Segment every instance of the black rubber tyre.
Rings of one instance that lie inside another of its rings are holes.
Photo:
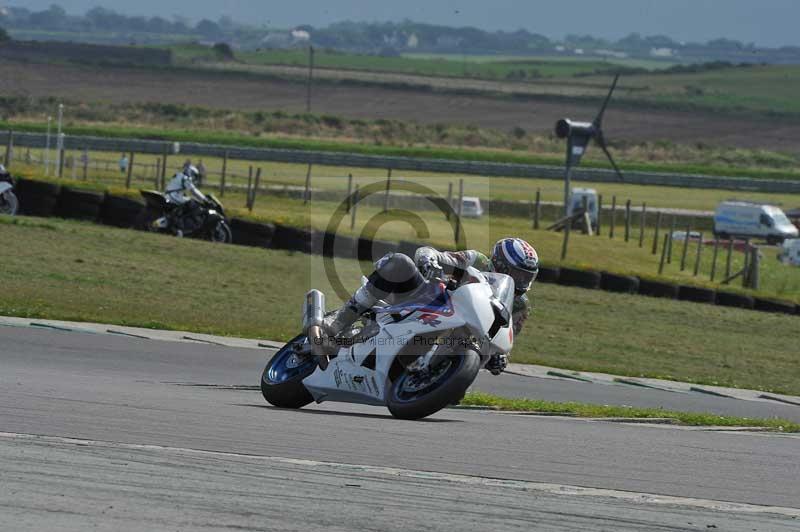
[[[638,277],[619,275],[602,271],[601,278],[601,288],[606,291],[633,294],[638,293],[639,285],[639,281]]]
[[[560,268],[554,267],[548,267],[540,266],[539,271],[537,277],[537,282],[552,283],[557,283],[559,279],[560,275]]]
[[[311,254],[313,245],[313,235],[311,231],[282,225],[276,225],[272,241],[270,247],[276,249],[282,249]]]
[[[266,248],[270,246],[275,230],[274,225],[247,221],[236,218],[230,219],[230,227],[233,233],[233,243],[239,245]]]
[[[10,215],[11,216],[16,215],[19,210],[19,201],[17,197],[14,193],[12,189],[0,194],[0,214]]]
[[[216,243],[230,244],[233,240],[233,232],[225,220],[220,220],[208,236],[208,238],[211,242]]]
[[[741,308],[746,309],[754,309],[754,298],[747,295],[728,292],[724,292],[718,291],[716,295],[716,304],[720,306]]]
[[[400,388],[408,376],[406,371],[400,374],[387,388],[387,406],[393,416],[402,419],[414,420],[426,417],[452,404],[459,402],[475,379],[480,368],[480,356],[474,351],[468,350],[462,354],[455,354],[450,357],[451,366],[447,369],[446,373],[435,387],[429,391],[411,398],[405,396]]]
[[[401,241],[398,246],[397,252],[407,255],[413,259],[415,256],[416,250],[422,246],[418,243],[407,241]]]
[[[140,211],[136,218],[134,226],[135,229],[148,232],[159,232],[152,227],[152,222],[162,216],[162,213],[144,206]]]
[[[714,304],[716,298],[716,294],[715,290],[698,287],[686,285],[680,285],[678,295],[679,300],[701,303]]]
[[[357,246],[357,258],[361,261],[375,262],[387,254],[396,252],[398,247],[395,243],[379,240],[374,240],[363,238],[359,238]]]
[[[137,217],[142,209],[142,204],[130,198],[114,196],[107,193],[101,211],[101,220],[104,224],[124,228],[133,227],[136,223]]]
[[[262,394],[266,401],[279,408],[286,408],[297,409],[310,404],[313,400],[312,396],[301,382],[316,369],[317,365],[315,361],[292,372],[288,371],[284,373],[276,369],[281,363],[285,364],[285,360],[291,356],[292,347],[296,342],[301,342],[305,339],[305,335],[298,335],[277,352],[266,365],[261,378],[261,388]]]
[[[764,299],[760,298],[754,298],[754,309],[760,311],[776,313],[795,314],[796,310],[796,307],[794,303]]]
[[[56,214],[61,217],[75,219],[94,221],[99,220],[101,208],[104,200],[104,194],[91,191],[79,190],[63,186],[59,198]]]
[[[595,289],[599,288],[601,280],[601,274],[598,272],[582,270],[571,268],[567,268],[561,267],[558,284],[570,286],[574,286],[591,289]]]
[[[357,243],[358,239],[352,237],[319,231],[315,231],[313,235],[312,252],[316,255],[322,255],[326,257],[335,257],[353,259],[356,257]]]
[[[61,186],[57,184],[48,182],[25,179],[18,179],[16,185],[21,195],[25,194],[39,196],[58,196],[61,191]]]
[[[51,183],[25,179],[18,179],[15,188],[15,192],[18,198],[20,204],[19,213],[33,216],[50,217],[55,214],[59,193],[60,195],[61,186]]]
[[[679,289],[677,285],[670,283],[640,279],[638,292],[642,295],[672,299],[677,299],[679,293]]]
[[[24,199],[20,196],[20,214],[43,217],[51,217],[55,216],[58,202],[58,198],[54,196],[28,196]]]

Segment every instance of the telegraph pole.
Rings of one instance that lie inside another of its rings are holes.
[[[50,140],[51,136],[51,132],[52,116],[47,116],[47,130],[46,139],[45,158],[44,156],[45,164],[45,175],[48,176],[50,175],[50,152],[51,144]]]
[[[309,62],[308,64],[309,68],[308,72],[307,89],[306,114],[311,112],[312,85],[313,79],[314,55],[314,50],[313,46],[309,46]]]

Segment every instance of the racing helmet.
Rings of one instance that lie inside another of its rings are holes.
[[[183,170],[184,175],[188,177],[192,182],[197,182],[200,175],[198,170],[195,166],[191,165],[186,165]]]
[[[520,295],[526,293],[537,276],[539,267],[539,261],[537,252],[530,244],[520,238],[503,238],[496,243],[493,250],[491,260],[495,271],[508,275],[515,281],[515,294]]]

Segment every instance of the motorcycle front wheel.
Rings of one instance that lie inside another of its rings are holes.
[[[297,354],[295,345],[302,345],[306,340],[306,336],[301,334],[296,337],[279,350],[270,360],[263,371],[261,379],[261,391],[265,400],[276,407],[298,409],[312,402],[313,398],[301,381],[311,374],[317,367],[316,357]]]
[[[396,418],[413,420],[424,418],[448,406],[459,402],[475,379],[480,368],[480,356],[474,350],[467,350],[462,353],[454,353],[433,368],[428,369],[423,372],[406,370],[394,380],[389,388],[387,396],[387,407]]]
[[[4,193],[0,195],[0,214],[15,215],[17,212],[19,204],[18,200],[15,194],[10,190],[9,190]]]
[[[216,225],[211,231],[209,236],[210,242],[221,243],[232,243],[232,232],[228,224],[224,221],[219,221]]]

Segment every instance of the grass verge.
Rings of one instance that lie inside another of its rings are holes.
[[[672,411],[656,408],[643,408],[620,406],[598,405],[572,402],[562,403],[532,399],[506,398],[480,392],[469,392],[459,404],[466,406],[482,406],[489,407],[502,411],[511,411],[568,415],[583,418],[667,419],[676,424],[688,426],[741,427],[757,427],[779,432],[800,432],[800,423],[778,418],[750,418],[731,416],[724,416],[706,413]]]

